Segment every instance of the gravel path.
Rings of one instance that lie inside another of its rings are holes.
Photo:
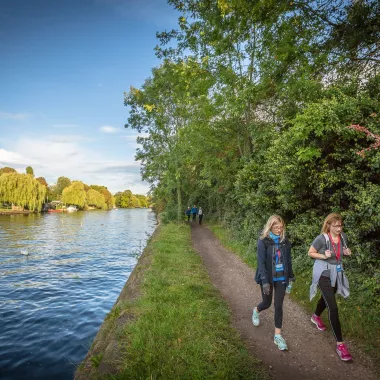
[[[369,359],[359,355],[351,344],[347,342],[354,359],[353,362],[342,362],[335,352],[335,343],[330,328],[324,332],[318,331],[310,321],[310,316],[296,303],[287,296],[284,303],[284,310],[283,335],[287,342],[290,351],[282,352],[273,344],[274,323],[273,306],[260,314],[261,323],[259,327],[253,326],[251,320],[252,310],[261,300],[260,288],[254,280],[254,271],[241,261],[239,257],[224,248],[219,241],[207,227],[191,222],[191,228],[193,247],[200,255],[213,283],[228,303],[232,312],[232,324],[239,332],[249,351],[267,365],[270,373],[274,379],[285,380],[295,380],[299,379],[312,380],[328,380],[347,379],[374,380],[378,379]],[[323,315],[327,324],[327,315]]]

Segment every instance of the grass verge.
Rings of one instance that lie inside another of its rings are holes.
[[[118,341],[123,347],[118,367],[122,369],[113,379],[266,379],[268,376],[262,364],[251,357],[234,329],[230,325],[230,312],[225,302],[212,285],[199,256],[191,248],[190,229],[184,225],[169,224],[161,226],[159,233],[150,242],[148,248],[153,252],[149,268],[145,272],[142,287],[142,295],[135,301],[125,306],[129,314],[134,316],[133,321],[125,326],[122,332],[118,332]]]
[[[351,294],[346,300],[338,295],[337,300],[339,312],[344,337],[348,340],[354,340],[359,349],[367,353],[373,358],[378,371],[380,371],[380,331],[378,326],[380,325],[380,310],[373,305],[364,295],[357,284],[362,284],[365,280],[365,276],[347,272],[351,284],[350,288]],[[213,223],[208,225],[224,246],[242,258],[250,267],[255,268],[257,261],[255,255],[248,253],[248,245],[241,242],[234,236],[234,232],[218,224]],[[296,282],[290,295],[295,300],[303,306],[307,312],[311,315],[320,296],[315,296],[311,303],[309,300],[309,291],[311,283],[312,265],[312,261],[310,258],[310,266],[309,270],[299,273],[295,272]],[[325,315],[326,324],[327,326],[327,315]]]

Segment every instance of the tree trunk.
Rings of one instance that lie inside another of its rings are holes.
[[[181,189],[181,185],[179,176],[177,173],[176,177],[177,197],[177,221],[180,222],[183,218],[182,202]]]

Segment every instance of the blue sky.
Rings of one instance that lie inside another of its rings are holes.
[[[0,167],[9,166],[23,173],[28,165],[32,166],[36,177],[43,176],[49,184],[55,183],[59,176],[66,176],[73,180],[81,180],[89,185],[93,184],[104,185],[112,192],[129,189],[134,193],[147,193],[149,185],[141,181],[139,164],[133,159],[137,145],[135,131],[123,128],[128,116],[128,108],[123,105],[123,94],[131,86],[140,87],[159,61],[154,54],[154,48],[157,44],[156,32],[175,28],[179,14],[162,0],[0,0]]]

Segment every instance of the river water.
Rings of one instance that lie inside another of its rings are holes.
[[[105,212],[99,211],[79,212],[64,214],[0,215],[0,380],[17,379],[72,379],[76,367],[84,358],[105,316],[111,309],[137,261],[138,256],[146,245],[146,241],[155,229],[156,222],[154,213],[147,209],[122,209]]]

